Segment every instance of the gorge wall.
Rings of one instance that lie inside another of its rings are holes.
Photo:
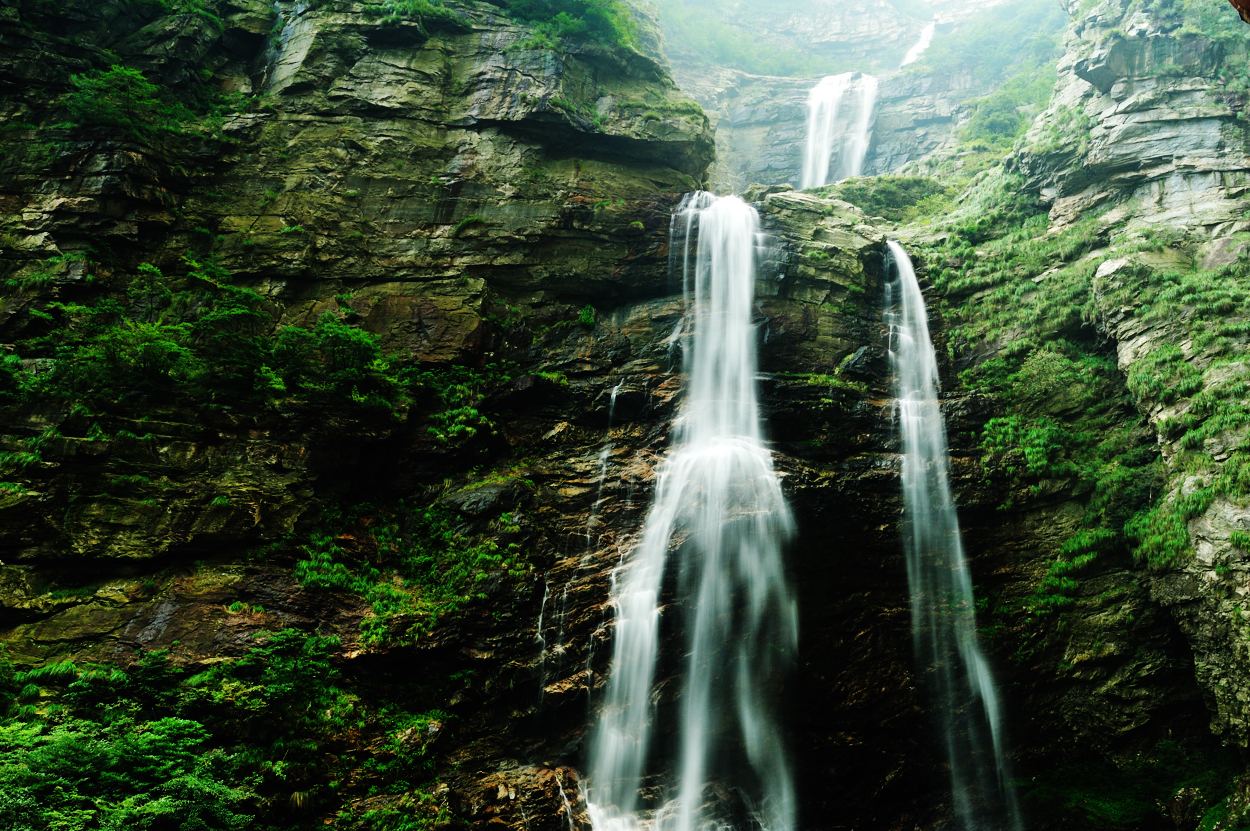
[[[880,94],[864,173],[868,175],[889,173],[961,143],[963,128],[979,109],[994,109],[1001,102],[993,95],[1004,87],[1034,85],[1028,100],[1012,102],[1031,119],[1047,100],[1059,36],[1067,20],[1058,6],[1006,0],[955,0],[948,2],[826,4],[803,1],[782,12],[741,4],[705,10],[701,3],[673,4],[660,11],[676,81],[708,111],[716,128],[717,160],[710,175],[717,189],[740,190],[752,184],[799,183],[806,124],[807,94],[823,76],[859,71],[880,77]],[[900,63],[930,21],[937,27],[930,47],[914,62],[903,68]]]

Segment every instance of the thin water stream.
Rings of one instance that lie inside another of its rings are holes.
[[[896,413],[902,449],[903,535],[910,592],[914,650],[946,751],[953,806],[960,829],[967,831],[1019,831],[1021,820],[1004,748],[1001,707],[993,675],[978,642],[973,590],[950,483],[946,429],[938,398],[939,378],[936,353],[930,336],[925,302],[911,260],[900,244],[890,241],[885,304],[889,336],[889,358],[894,381]]]

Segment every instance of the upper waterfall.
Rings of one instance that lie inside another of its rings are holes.
[[[936,354],[930,337],[925,303],[910,257],[896,241],[889,244],[891,279],[887,282],[885,304],[889,336],[889,358],[894,380],[898,423],[902,445],[903,531],[911,603],[913,637],[918,667],[927,684],[931,706],[940,726],[949,764],[953,807],[963,831],[1015,831],[1020,828],[1020,817],[1004,751],[999,699],[992,673],[978,643],[973,591],[949,479],[949,462],[945,424],[938,402],[939,377]]]
[[[757,212],[740,198],[697,193],[688,196],[673,219],[674,264],[680,264],[688,305],[680,334],[688,376],[685,396],[674,425],[672,447],[658,470],[655,495],[638,544],[614,577],[615,636],[609,680],[600,718],[590,737],[588,805],[596,831],[628,831],[646,826],[667,831],[701,831],[730,824],[774,831],[792,831],[796,812],[794,785],[766,687],[783,674],[797,647],[797,606],[784,574],[780,551],[793,532],[793,522],[763,437],[756,389],[757,335],[754,319],[754,287],[761,240]],[[685,639],[680,698],[660,733],[677,741],[675,765],[659,764],[651,752],[659,718],[653,698],[663,625],[667,642],[676,623]],[[661,593],[666,584],[674,587],[676,603],[661,619]],[[643,805],[641,791],[656,783],[658,800]]]
[[[926,24],[921,33],[918,40],[913,46],[909,48],[902,61],[899,68],[905,67],[917,61],[928,49],[931,44],[936,28],[936,19]]]
[[[808,97],[806,139],[801,178],[802,189],[817,187],[861,174],[870,144],[878,90],[878,78],[862,73],[844,73],[823,78],[810,92]]]

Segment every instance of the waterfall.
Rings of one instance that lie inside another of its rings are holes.
[[[972,586],[949,482],[949,463],[945,427],[938,401],[938,366],[928,327],[925,303],[910,259],[899,243],[889,242],[891,279],[886,283],[886,320],[889,331],[889,350],[902,448],[903,534],[911,601],[914,648],[947,751],[953,805],[960,827],[966,831],[1011,831],[1022,826],[1004,751],[999,700],[989,665],[978,644]]]
[[[782,568],[782,545],[793,534],[793,523],[763,437],[756,388],[756,332],[752,317],[760,232],[756,211],[739,198],[698,193],[687,196],[674,218],[673,261],[682,271],[688,308],[680,337],[687,376],[686,392],[674,425],[671,448],[658,469],[654,498],[637,545],[612,579],[615,633],[610,673],[600,717],[590,737],[588,805],[595,831],[631,831],[645,826],[660,831],[702,831],[730,824],[776,831],[793,831],[796,799],[778,720],[770,705],[770,687],[783,673],[797,646],[797,609]],[[666,642],[673,641],[666,628],[678,620],[686,641],[673,723],[656,724],[669,710],[657,711],[654,700],[663,610]],[[656,735],[675,740],[675,760],[670,769],[652,751]],[[661,608],[671,585],[675,608]],[[644,787],[659,799],[641,804]]]
[[[927,50],[931,44],[936,28],[936,21],[930,21],[923,29],[918,40],[906,53],[900,65],[900,68],[905,67],[917,61]]]
[[[807,104],[807,131],[800,186],[805,189],[817,187],[861,174],[870,144],[878,87],[877,77],[860,73],[844,73],[839,75],[825,77],[810,91]]]

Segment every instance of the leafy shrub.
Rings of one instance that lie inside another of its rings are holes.
[[[315,533],[303,550],[306,558],[296,564],[296,577],[306,588],[352,592],[369,602],[372,613],[362,624],[362,639],[368,644],[409,642],[422,637],[444,616],[485,597],[484,585],[500,577],[519,577],[528,569],[520,560],[520,548],[514,543],[503,543],[491,537],[477,537],[464,530],[447,510],[439,507],[411,508],[402,504],[393,510],[364,513],[347,523],[352,529],[342,534]]]
[[[388,0],[383,5],[384,18],[388,23],[400,20],[417,20],[420,24],[433,21],[446,22],[460,22],[460,17],[454,11],[444,6],[442,0]]]
[[[6,356],[0,364],[0,401],[37,399],[71,401],[94,412],[129,413],[159,405],[261,412],[269,404],[316,407],[322,414],[340,419],[393,422],[407,408],[406,388],[374,336],[327,312],[313,327],[286,327],[275,333],[272,305],[254,290],[231,283],[229,274],[216,261],[186,256],[184,276],[170,277],[151,264],[141,264],[122,295],[106,295],[88,304],[54,302],[41,311],[50,331],[23,344],[33,353],[52,356],[51,369],[34,376],[23,373],[17,356]]]
[[[450,366],[416,373],[411,380],[414,387],[428,394],[424,398],[437,402],[438,406],[429,413],[427,431],[438,443],[451,447],[462,445],[479,436],[492,432],[495,425],[480,409],[488,394],[509,381],[511,377],[497,365],[489,365],[480,370],[462,366]]]
[[[410,713],[396,707],[365,712],[346,691],[333,659],[338,646],[336,639],[287,629],[263,636],[249,653],[192,675],[172,664],[164,652],[145,653],[132,667],[88,666],[65,661],[16,673],[0,655],[0,704],[20,697],[32,703],[0,710],[0,827],[17,831],[131,831],[235,831],[292,827],[289,794],[322,792],[325,810],[332,816],[351,787],[360,796],[382,792],[404,795],[415,816],[437,815],[424,787],[436,773],[429,747],[445,712]],[[362,751],[348,751],[338,737],[349,730],[361,737]],[[330,781],[350,775],[354,783],[344,788]]]
[[[107,130],[140,141],[145,141],[162,132],[176,132],[194,116],[184,105],[165,100],[159,87],[147,79],[140,70],[117,64],[106,69],[73,75],[70,79],[73,90],[63,97],[62,103],[71,122],[80,127]]]
[[[897,222],[913,219],[936,211],[949,204],[952,196],[951,191],[935,179],[915,176],[875,176],[848,179],[820,190],[822,194],[846,201],[855,205],[871,216],[878,216]]]
[[[535,23],[535,35],[530,45],[548,47],[565,40],[587,41],[628,48],[634,47],[636,40],[636,24],[628,8],[619,0],[491,0],[503,6],[510,15],[522,21]]]
[[[292,326],[280,329],[273,348],[274,365],[281,375],[286,391],[334,411],[356,412],[363,416],[395,417],[407,404],[403,382],[399,379],[374,336],[345,322],[337,313],[325,312],[311,328]]]

